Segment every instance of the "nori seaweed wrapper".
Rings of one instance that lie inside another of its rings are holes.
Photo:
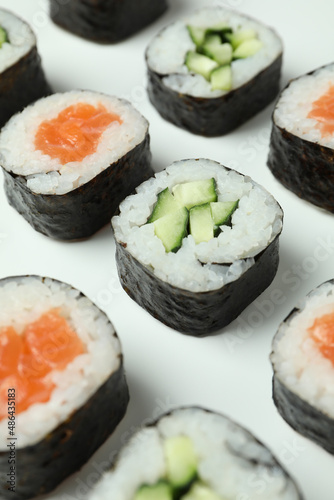
[[[50,492],[67,477],[81,468],[93,454],[105,441],[115,429],[125,414],[129,399],[129,395],[123,367],[123,356],[119,355],[120,363],[119,368],[111,374],[104,384],[79,408],[70,415],[67,420],[60,424],[40,441],[33,445],[19,448],[19,441],[16,441],[15,460],[15,492],[8,490],[7,475],[9,470],[8,457],[8,451],[0,451],[0,494],[3,498],[16,500],[27,499]],[[20,277],[2,279],[0,285]]]
[[[268,105],[278,95],[282,60],[281,53],[272,63],[248,82],[220,97],[214,98],[207,98],[195,97],[177,92],[166,86],[163,81],[164,75],[158,74],[148,66],[148,93],[150,101],[164,119],[192,133],[205,136],[218,136],[226,134],[241,125]]]
[[[292,390],[280,379],[275,370],[274,364],[272,363],[274,372],[272,385],[273,389],[273,400],[282,418],[295,430],[302,435],[311,440],[329,452],[334,455],[334,419],[321,410],[311,404]],[[297,315],[301,310],[295,307],[283,322],[282,325],[290,321],[291,317]],[[334,280],[330,280],[326,283],[334,284]],[[278,338],[282,335],[279,330],[277,334]]]
[[[277,271],[279,260],[278,250],[279,244],[278,234],[267,248],[255,257],[255,262],[249,269],[236,280],[227,284],[219,289],[206,292],[193,292],[179,288],[161,280],[147,267],[143,265],[127,251],[126,245],[116,241],[116,259],[119,277],[123,288],[130,297],[157,319],[168,326],[183,333],[199,337],[206,336],[228,325],[253,301],[268,287],[274,278]]]
[[[270,147],[268,159],[268,167],[276,178],[287,188],[301,198],[334,214],[334,152],[331,148],[303,139],[284,129],[279,126],[273,121],[270,143]]]
[[[112,43],[118,42],[132,35],[146,26],[151,23],[164,13],[168,6],[166,0],[70,0],[65,2],[61,0],[51,0],[50,5],[50,14],[51,18],[55,23],[79,36],[99,42]]]
[[[31,225],[34,229],[50,237],[63,240],[75,240],[89,237],[105,225],[109,223],[111,218],[118,208],[120,202],[135,189],[137,185],[150,177],[153,173],[151,166],[150,140],[148,132],[142,142],[91,180],[75,189],[63,195],[49,194],[36,194],[27,187],[26,177],[9,172],[4,169],[4,186],[7,198],[11,206],[15,208]]]

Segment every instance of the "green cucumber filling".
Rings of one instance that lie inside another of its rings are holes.
[[[182,183],[176,185],[172,188],[172,192],[167,188],[160,192],[157,196],[157,201],[150,216],[146,223],[153,223],[155,235],[161,240],[165,248],[166,252],[176,252],[182,246],[182,242],[184,238],[191,234],[194,239],[196,244],[209,241],[211,239],[218,236],[220,232],[220,226],[230,224],[232,215],[237,208],[239,200],[233,201],[218,201],[215,178],[201,180]]]
[[[0,25],[0,48],[2,47],[3,43],[10,41],[8,39],[7,33]]]
[[[199,460],[192,441],[189,437],[183,435],[180,435],[165,439],[163,445],[166,467],[166,471],[165,476],[161,478],[154,484],[145,484],[140,486],[135,493],[133,500],[223,500],[205,481],[201,479],[198,469]]]
[[[185,64],[190,72],[199,74],[211,83],[212,90],[219,90],[228,91],[232,89],[232,71],[231,64],[234,59],[243,59],[253,56],[260,50],[263,45],[259,39],[255,30],[251,29],[240,29],[233,31],[228,25],[221,25],[205,28],[188,25],[187,28],[190,36],[197,48],[193,51],[188,51],[185,58]]]

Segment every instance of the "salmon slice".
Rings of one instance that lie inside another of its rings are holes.
[[[37,320],[27,325],[22,335],[18,334],[12,326],[5,327],[0,330],[0,419],[5,417],[8,413],[8,388],[15,388],[15,412],[19,413],[27,409],[31,404],[44,402],[48,401],[55,386],[44,377],[53,370],[64,370],[68,364],[85,351],[83,343],[64,317],[61,316],[59,310],[53,309],[44,314]]]
[[[330,360],[334,366],[334,312],[321,316],[320,318],[316,318],[312,326],[308,330],[323,356]]]
[[[313,102],[312,109],[309,113],[307,118],[312,118],[318,120],[318,128],[320,129],[322,137],[326,137],[334,133],[334,85],[329,87],[328,91],[324,94],[317,100]]]
[[[70,162],[77,161],[81,161],[87,156],[96,152],[101,136],[108,126],[113,122],[123,123],[121,119],[117,114],[108,112],[102,104],[95,108],[92,104],[79,103],[70,106],[61,111],[56,118],[42,122],[39,127],[35,135],[35,148],[53,159],[58,159],[62,165]]]

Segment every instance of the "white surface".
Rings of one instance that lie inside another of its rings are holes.
[[[65,281],[80,289],[105,310],[114,324],[122,343],[131,398],[127,414],[117,431],[93,457],[81,471],[67,480],[46,498],[63,500],[83,499],[107,463],[134,430],[171,407],[188,404],[196,404],[223,412],[248,428],[267,444],[298,482],[306,500],[333,500],[334,457],[294,432],[278,415],[271,398],[271,367],[269,361],[271,340],[280,322],[302,296],[316,286],[334,275],[334,249],[333,216],[299,199],[276,182],[266,165],[272,105],[240,128],[224,137],[211,139],[194,136],[162,120],[148,101],[145,90],[145,66],[143,56],[147,43],[161,27],[193,9],[212,2],[207,0],[170,0],[170,10],[154,24],[125,42],[113,46],[96,44],[74,36],[53,25],[47,18],[45,1],[39,0],[1,0],[1,6],[12,9],[30,23],[36,33],[48,80],[56,91],[84,88],[129,97],[150,123],[153,164],[156,171],[182,158],[207,157],[248,174],[272,193],[284,208],[285,222],[281,242],[279,271],[270,288],[221,334],[204,339],[188,338],[162,325],[133,302],[119,286],[114,257],[114,243],[108,226],[88,241],[76,243],[61,243],[36,233],[8,204],[1,188],[0,195],[0,277],[17,274],[41,274]],[[334,39],[333,22],[334,6],[331,0],[312,1],[218,0],[215,2],[234,7],[274,27],[283,38],[285,49],[282,86],[291,78],[332,61]]]

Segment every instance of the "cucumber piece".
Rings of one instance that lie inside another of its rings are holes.
[[[1,27],[0,28],[0,48],[2,47],[3,43],[8,42],[7,32]]]
[[[222,90],[227,91],[231,90],[232,86],[232,70],[230,65],[223,65],[212,71],[211,76],[211,86],[212,90]]]
[[[253,39],[257,39],[257,34],[255,30],[253,29],[243,29],[231,34],[227,33],[226,34],[225,36],[227,39],[231,44],[234,50],[240,45],[247,40]]]
[[[214,178],[213,178],[183,183],[175,185],[172,190],[173,194],[175,198],[180,204],[188,209],[196,205],[200,205],[206,203],[217,201],[216,184]]]
[[[207,45],[221,45],[222,43],[221,37],[219,35],[215,34],[206,34],[204,42],[203,47]]]
[[[183,238],[187,235],[188,214],[188,210],[182,206],[182,208],[174,212],[169,213],[158,219],[153,222],[154,226],[155,235],[161,240],[167,252],[175,252],[181,247]]]
[[[202,205],[196,206],[190,209],[189,216],[189,223],[190,233],[193,237],[196,244],[209,241],[214,237],[214,225],[213,220],[211,214],[211,210],[210,205],[211,204],[207,203]]]
[[[215,491],[208,486],[204,484],[199,482],[195,482],[192,486],[188,493],[182,496],[180,500],[225,500],[215,493]]]
[[[222,24],[218,24],[208,29],[207,29],[206,33],[207,37],[209,35],[219,35],[220,37],[222,42],[227,42],[229,41],[227,37],[227,35],[233,34],[233,30],[228,25]]]
[[[232,51],[233,53],[232,46],[228,43],[222,43],[220,44],[205,44],[203,47],[203,53],[214,60],[220,65],[225,65],[230,63],[232,59]],[[212,72],[211,75],[212,78]]]
[[[155,484],[151,485],[144,485],[139,488],[135,494],[133,500],[173,500],[173,494],[172,489],[170,484],[164,481],[160,481]]]
[[[189,51],[186,55],[185,63],[188,69],[193,72],[202,75],[205,79],[210,80],[211,71],[219,65],[214,61],[208,57],[204,55],[191,51]]]
[[[239,45],[233,53],[233,58],[236,59],[249,57],[254,55],[255,54],[262,48],[263,44],[260,40],[256,39],[251,39],[245,41]]]
[[[229,223],[232,215],[238,206],[239,200],[235,201],[217,202],[210,203],[211,214],[212,218],[214,224],[218,226]]]
[[[190,36],[192,40],[195,44],[197,46],[201,46],[204,42],[207,30],[204,28],[195,26],[187,25],[187,28]]]
[[[181,488],[187,485],[196,477],[197,473],[198,458],[195,452],[193,444],[190,438],[186,436],[180,435],[165,439],[164,448],[166,463],[167,475],[166,475],[171,484],[175,488]]]
[[[174,212],[182,207],[175,199],[167,187],[157,195],[157,201],[153,209],[152,213],[147,222],[147,223],[151,223],[169,213]]]

